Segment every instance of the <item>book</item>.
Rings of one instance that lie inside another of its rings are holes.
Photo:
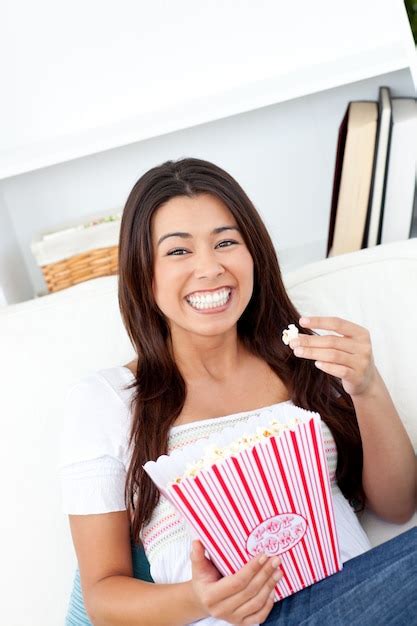
[[[344,117],[340,126],[332,197],[327,250],[327,257],[330,257],[359,250],[366,246],[365,231],[369,204],[375,152],[378,116],[378,104],[373,101],[354,101],[349,103]]]
[[[365,233],[366,247],[371,247],[379,244],[381,235],[382,215],[387,176],[387,169],[391,132],[391,120],[392,116],[391,95],[389,87],[383,86],[379,88],[378,121],[374,167],[371,186],[370,199],[367,223],[365,227]]]
[[[416,182],[414,194],[413,213],[412,219],[411,221],[410,238],[412,238],[417,237],[417,179],[416,177]]]
[[[331,207],[326,255],[328,257],[333,244],[334,232],[337,210],[343,161],[343,157],[345,149],[347,131],[348,109],[347,109],[345,114],[339,127],[336,154],[336,159],[331,203]]]
[[[408,239],[411,231],[415,190],[417,158],[417,102],[415,98],[392,98],[391,102],[392,110],[392,124],[387,176],[384,202],[382,214],[382,223],[380,244]]]

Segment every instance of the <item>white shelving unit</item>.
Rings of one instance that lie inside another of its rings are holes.
[[[168,159],[191,155],[214,161],[232,173],[253,199],[273,236],[283,271],[324,257],[338,128],[349,100],[377,99],[379,85],[388,85],[395,96],[416,96],[417,56],[402,0],[386,0],[378,5],[352,0],[341,15],[338,3],[322,0],[300,11],[289,3],[267,0],[257,3],[198,3],[198,11],[193,1],[140,3],[124,0],[113,15],[95,0],[86,6],[77,0],[61,23],[52,0],[41,0],[36,9],[28,5],[29,17],[22,27],[18,5],[8,0],[10,29],[2,42],[8,58],[3,85],[9,96],[0,109],[2,145],[0,152],[0,282],[9,304],[45,294],[45,284],[28,247],[34,234],[68,221],[121,209],[134,182],[149,168]],[[48,11],[48,32],[43,23],[33,23]],[[19,25],[21,38],[16,38],[13,25]]]

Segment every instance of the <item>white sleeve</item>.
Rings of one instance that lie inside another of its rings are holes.
[[[62,512],[69,514],[92,514],[126,510],[124,499],[124,493],[126,474],[124,466],[117,460],[110,456],[104,456],[88,461],[83,461],[64,467],[60,471]]]
[[[61,428],[59,475],[60,479],[62,511],[67,514],[92,514],[126,510],[124,499],[129,418],[128,408],[107,381],[98,375],[94,374],[83,379],[71,387],[66,395]]]

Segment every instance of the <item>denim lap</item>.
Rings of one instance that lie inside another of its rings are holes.
[[[276,603],[263,626],[410,626],[417,623],[417,526],[344,563],[343,570]]]

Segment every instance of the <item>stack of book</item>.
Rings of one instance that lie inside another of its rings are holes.
[[[405,97],[392,98],[389,87],[379,87],[379,101],[353,101],[349,104],[339,129],[326,257],[334,256],[389,242],[404,240],[417,236],[417,204],[416,181],[417,153],[417,99]]]

